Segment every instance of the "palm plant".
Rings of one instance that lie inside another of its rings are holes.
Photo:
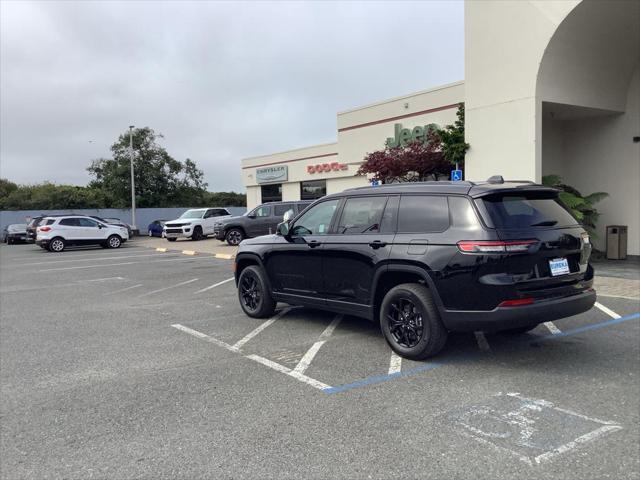
[[[594,206],[594,204],[609,196],[607,192],[597,192],[584,196],[575,188],[563,183],[561,177],[557,175],[547,175],[542,178],[543,185],[555,188],[561,190],[559,196],[561,200],[569,209],[574,216],[593,237],[597,237],[596,232],[596,224],[600,214]]]

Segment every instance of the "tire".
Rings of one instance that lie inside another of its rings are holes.
[[[245,238],[244,232],[238,228],[232,228],[226,232],[225,237],[226,242],[231,246],[235,246],[239,245],[241,241]]]
[[[272,297],[270,289],[264,272],[259,266],[248,266],[241,272],[238,283],[238,296],[241,307],[248,316],[254,318],[262,318],[272,316],[275,310],[276,304]]]
[[[117,235],[110,235],[107,240],[107,244],[108,248],[114,248],[112,249],[119,248],[122,244],[122,238]]]
[[[379,312],[380,325],[384,336],[391,348],[400,356],[414,360],[421,360],[436,355],[445,345],[447,338],[447,332],[441,321],[439,313],[429,289],[421,284],[408,283],[399,285],[393,288],[385,295]]]
[[[174,238],[168,238],[164,237],[170,242],[174,242],[178,239]]]
[[[500,331],[499,333],[510,335],[521,335],[526,333],[536,328],[539,324],[534,324],[536,325],[531,325],[505,330]]]
[[[203,238],[202,229],[200,226],[196,226],[193,231],[191,239],[193,241],[198,241],[202,239]]]
[[[63,251],[65,249],[66,245],[65,240],[60,237],[55,237],[49,242],[48,247],[49,251],[58,253]]]

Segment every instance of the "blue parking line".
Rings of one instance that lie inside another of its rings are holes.
[[[321,390],[327,394],[332,394],[344,392],[353,389],[381,383],[395,379],[414,375],[443,366],[450,362],[445,361],[439,362],[432,362],[416,368],[391,374],[371,376],[354,382],[331,387]],[[524,338],[517,341],[530,343],[550,339],[555,339],[574,335],[588,331],[599,329],[640,318],[640,312],[639,312],[615,319],[610,320],[572,329],[556,334]],[[477,357],[477,354],[472,353],[464,356],[467,358]]]
[[[381,383],[398,378],[414,375],[425,371],[434,369],[444,365],[443,363],[428,363],[428,364],[405,371],[398,372],[391,374],[371,376],[351,383],[326,388],[322,390],[325,393],[330,394],[339,393],[356,388]]]

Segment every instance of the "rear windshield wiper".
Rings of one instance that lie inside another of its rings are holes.
[[[557,224],[558,222],[554,220],[552,221],[544,221],[536,223],[530,225],[531,227],[542,226],[553,226]]]

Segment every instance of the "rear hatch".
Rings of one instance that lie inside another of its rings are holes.
[[[559,192],[546,188],[538,190],[529,188],[525,190],[492,192],[480,197],[475,200],[486,224],[495,230],[500,240],[507,242],[532,241],[523,254],[504,256],[502,262],[505,273],[512,274],[518,285],[518,292],[522,295],[526,294],[536,297],[562,296],[571,293],[576,293],[584,287],[582,281],[591,276],[588,265],[591,247],[588,235],[558,197]]]

